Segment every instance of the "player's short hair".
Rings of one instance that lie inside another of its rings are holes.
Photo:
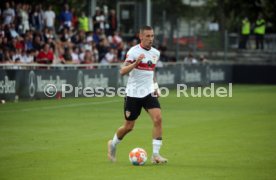
[[[152,30],[154,29],[150,26],[144,25],[146,26],[142,26],[140,29],[140,33],[142,33],[146,30]]]

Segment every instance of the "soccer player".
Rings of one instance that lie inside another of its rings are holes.
[[[120,70],[120,75],[125,75],[129,73],[128,81],[126,87],[126,95],[124,105],[124,112],[125,120],[122,126],[118,129],[113,138],[113,139],[108,141],[108,156],[109,160],[113,162],[116,161],[116,146],[121,142],[125,135],[129,133],[133,128],[135,124],[135,120],[137,119],[141,112],[142,107],[146,110],[152,120],[153,124],[152,141],[153,149],[153,153],[151,159],[152,163],[166,163],[168,160],[160,155],[159,153],[162,143],[162,124],[161,111],[159,102],[157,98],[159,91],[158,85],[154,77],[154,71],[155,67],[161,53],[156,49],[152,47],[153,42],[154,38],[154,33],[152,27],[148,26],[143,26],[140,30],[139,36],[141,43],[132,47],[127,53],[125,62]]]

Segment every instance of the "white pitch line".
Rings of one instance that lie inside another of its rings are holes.
[[[48,110],[64,108],[71,107],[76,107],[90,105],[107,104],[112,103],[119,102],[122,100],[115,100],[111,101],[101,101],[95,102],[81,103],[77,103],[62,105],[52,106],[48,106],[33,108],[29,108],[13,110],[0,111],[0,113],[11,112],[16,112],[20,111],[25,112],[29,111],[42,110]]]

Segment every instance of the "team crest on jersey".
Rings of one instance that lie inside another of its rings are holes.
[[[131,114],[131,112],[129,111],[125,111],[125,116],[128,118]]]
[[[147,63],[149,67],[151,67],[153,63],[152,63],[151,59],[150,61],[149,59]]]

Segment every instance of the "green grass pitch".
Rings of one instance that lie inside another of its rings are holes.
[[[31,101],[0,105],[0,180],[89,180],[94,179],[111,180],[143,179],[154,180],[167,179],[171,180],[196,179],[231,179],[235,180],[254,179],[275,179],[276,175],[276,86],[256,85],[233,85],[233,98],[199,98],[185,97],[177,98],[175,91],[171,91],[170,96],[160,99],[163,116],[163,146],[160,153],[169,159],[168,165],[153,165],[148,161],[145,166],[137,167],[130,164],[128,157],[130,150],[136,147],[143,147],[150,156],[152,151],[151,138],[152,123],[144,110],[135,125],[134,131],[127,136],[118,147],[117,163],[110,163],[107,159],[107,140],[113,137],[115,130],[123,123],[123,98],[118,97],[110,98],[75,98],[58,100],[54,99],[49,100]]]

